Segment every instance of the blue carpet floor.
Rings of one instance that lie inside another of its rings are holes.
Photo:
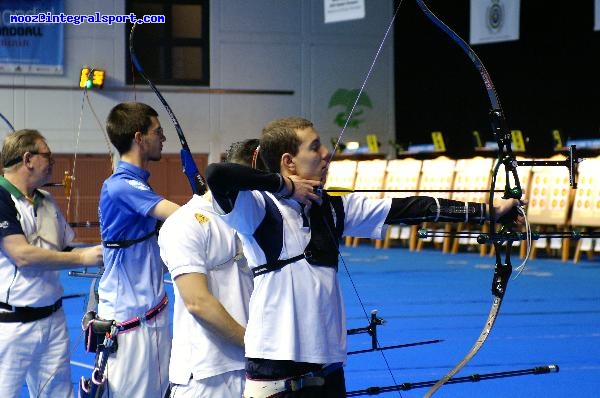
[[[430,249],[416,253],[403,248],[376,250],[366,244],[356,248],[343,248],[342,253],[345,265],[340,265],[340,274],[347,310],[348,328],[364,328],[368,322],[354,290],[354,285],[368,315],[375,308],[386,323],[378,328],[380,346],[404,344],[427,340],[442,339],[440,343],[385,351],[385,359],[380,352],[350,355],[345,369],[348,391],[400,383],[437,380],[455,365],[472,346],[481,331],[491,305],[490,290],[494,258],[465,253],[450,256]],[[526,269],[517,279],[510,281],[498,319],[488,339],[480,351],[457,376],[527,369],[540,365],[557,364],[561,372],[543,375],[531,375],[443,386],[434,396],[441,397],[600,397],[600,258],[586,260],[575,265],[552,259],[530,260]],[[71,332],[73,381],[75,385],[82,375],[89,377],[93,356],[83,352],[80,319],[84,311],[84,298],[67,299],[65,304]],[[87,292],[90,280],[70,277],[63,277],[66,295]],[[349,336],[348,351],[370,348],[371,338],[367,333]],[[382,393],[381,397],[420,397],[426,392],[425,388],[406,391]],[[28,397],[25,387],[22,396]]]

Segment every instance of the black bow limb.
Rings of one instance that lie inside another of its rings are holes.
[[[198,168],[194,160],[181,126],[172,109],[158,89],[146,75],[134,51],[134,32],[137,24],[133,23],[129,39],[129,46],[131,61],[138,73],[147,83],[160,101],[171,120],[173,124],[179,139],[181,147],[180,154],[183,171],[187,178],[194,194],[203,195],[207,190],[207,185],[204,178],[199,172]]]

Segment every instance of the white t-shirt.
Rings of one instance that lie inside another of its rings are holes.
[[[21,307],[25,306],[40,307],[54,304],[63,295],[63,288],[59,278],[59,271],[38,269],[25,267],[19,268],[13,265],[9,257],[0,252],[0,302],[7,302],[12,305]],[[10,194],[20,218],[21,228],[29,244],[46,249],[60,251],[73,241],[74,235],[73,231],[66,221],[58,206],[49,193],[40,190],[40,198],[36,208],[22,195],[17,196]]]
[[[288,360],[321,364],[346,361],[346,328],[344,306],[335,268],[310,265],[304,258],[279,270],[255,277],[254,288],[250,302],[250,317],[245,335],[246,357],[276,360]],[[222,218],[238,232],[242,239],[245,255],[251,268],[266,264],[266,254],[255,239],[255,232],[263,222],[266,212],[266,201],[259,191],[243,191],[238,193],[233,210]],[[348,195],[343,198],[345,216],[344,223],[344,234],[351,236],[368,237],[381,239],[385,231],[383,223],[390,209],[391,199],[374,200],[358,195]],[[283,244],[278,259],[285,260],[303,253],[311,238],[311,231],[302,215],[302,209],[296,201],[289,199],[276,199],[271,193],[266,193],[274,202],[283,219]],[[274,235],[273,240],[282,238]]]
[[[248,319],[248,304],[253,284],[252,275],[242,254],[241,244],[234,231],[215,214],[210,202],[202,197],[194,195],[192,199],[169,217],[161,228],[158,240],[162,259],[167,266],[173,279],[181,275],[191,273],[201,273],[206,275],[210,292],[239,324],[245,326]],[[175,291],[173,339],[170,366],[170,381],[177,384],[187,384],[192,373],[194,379],[198,380],[231,371],[245,369],[244,350],[203,326],[186,308],[175,284]]]

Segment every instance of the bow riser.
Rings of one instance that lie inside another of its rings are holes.
[[[133,24],[130,34],[130,41],[129,45],[131,61],[137,71],[140,75],[147,83],[160,101],[168,115],[175,129],[182,148],[180,154],[183,172],[186,176],[194,194],[201,195],[207,192],[208,188],[204,178],[202,177],[194,160],[188,144],[182,129],[172,109],[158,89],[146,75],[135,53],[133,44],[134,32],[136,24]]]

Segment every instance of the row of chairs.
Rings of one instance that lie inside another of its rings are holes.
[[[424,195],[463,201],[488,202],[488,192],[448,192],[452,190],[467,190],[484,191],[489,188],[496,159],[480,157],[456,160],[441,156],[435,159],[419,160],[410,158],[390,160],[367,160],[363,161],[345,160],[333,161],[330,165],[325,189],[342,188],[350,190],[372,190],[363,194],[373,198]],[[579,230],[590,231],[600,227],[600,177],[596,173],[600,168],[600,157],[587,159],[579,165],[578,190],[570,189],[568,168],[558,166],[519,166],[517,170],[521,185],[529,202],[527,208],[528,220],[535,230],[543,232]],[[389,248],[393,239],[407,240],[409,250],[420,250],[427,240],[417,239],[417,227],[391,226],[384,240],[375,242],[376,247]],[[537,249],[545,249],[549,255],[559,251],[562,261],[568,261],[571,251],[571,242],[569,238],[552,238],[535,240],[529,257],[535,257]],[[461,245],[477,245],[476,238],[434,238],[432,242],[445,252],[456,253]],[[583,238],[577,242],[573,255],[574,262],[579,261],[583,251],[591,258],[595,251],[600,251],[600,239]],[[504,189],[506,175],[501,164],[496,181],[496,189]],[[360,242],[358,238],[346,237],[346,245],[356,245]],[[455,230],[462,231],[471,226],[456,224]],[[481,256],[486,254],[486,246],[478,245]],[[449,232],[452,226],[447,224],[440,227]],[[525,256],[525,244],[521,244],[521,256]],[[436,225],[423,225],[424,228],[437,229]],[[560,155],[547,160],[564,160]],[[509,175],[511,187],[515,183]],[[503,193],[496,193],[496,199]]]

